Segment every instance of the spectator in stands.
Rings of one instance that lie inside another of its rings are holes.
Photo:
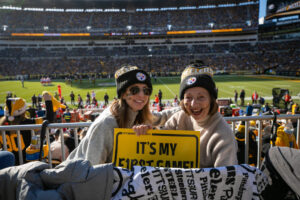
[[[294,115],[295,114],[299,114],[299,107],[298,103],[294,103],[292,106],[292,114]]]
[[[267,102],[264,107],[264,111],[262,112],[270,112],[271,110],[271,109],[268,102]]]
[[[157,106],[159,104],[159,100],[158,95],[155,95],[155,97],[154,101]]]
[[[287,91],[284,97],[285,107],[286,111],[288,108],[289,102],[290,104],[291,96],[289,95],[289,91],[288,93]]]
[[[86,104],[87,106],[90,105],[91,101],[91,97],[89,92],[87,92],[86,99]]]
[[[180,103],[182,110],[174,114],[166,123],[164,128],[172,130],[186,130],[201,131],[200,146],[200,168],[211,167],[217,167],[221,166],[234,165],[238,163],[237,158],[237,144],[231,129],[218,111],[218,105],[216,101],[217,96],[216,91],[216,86],[212,78],[213,72],[211,68],[207,66],[206,67],[202,61],[197,60],[188,66],[183,72],[181,77],[180,92],[179,96],[181,101]],[[137,130],[140,126],[134,126],[133,129],[140,134],[144,134],[145,132]]]
[[[245,95],[245,91],[243,88],[240,93],[241,106],[244,106]]]
[[[253,108],[253,106],[249,103],[247,103],[246,112],[246,116],[252,116]]]
[[[78,109],[83,108],[83,102],[82,98],[80,94],[78,94],[78,100],[77,98],[78,105]]]
[[[265,100],[261,95],[259,98],[259,103],[260,105],[264,105],[265,101]]]
[[[37,100],[38,98],[38,108],[41,108],[42,98],[43,98],[41,94],[39,94]]]
[[[70,94],[71,104],[74,105],[75,105],[75,96],[72,90]]]
[[[91,98],[93,98],[91,99],[96,98],[96,93],[95,95],[94,89],[91,93]]]
[[[159,89],[158,96],[160,105],[162,102],[162,91]]]
[[[149,99],[152,92],[152,86],[150,76],[144,71],[135,66],[123,66],[123,67],[116,71],[115,75],[117,88],[118,99],[112,102],[112,104],[102,112],[89,128],[87,134],[80,143],[78,147],[69,155],[68,159],[78,159],[80,158],[88,160],[94,165],[101,163],[105,163],[112,162],[114,132],[114,128],[130,128],[134,125],[141,124],[146,124],[148,127],[152,122],[152,117],[149,106]],[[156,115],[157,122],[161,122],[161,120],[166,120],[168,117],[168,113],[160,115]]]
[[[54,97],[55,99],[60,100],[59,95],[57,92],[55,92]]]
[[[107,93],[105,93],[104,98],[105,105],[106,107],[109,103],[109,97]]]
[[[2,106],[0,106],[0,117],[4,116],[4,110]]]
[[[95,96],[92,100],[92,105],[95,105],[93,106],[98,107],[98,102]]]
[[[234,101],[237,106],[238,94],[237,90],[236,89],[234,92]]]
[[[63,113],[63,117],[66,123],[70,123],[71,121],[71,114],[68,107],[67,109],[66,107],[66,111]]]
[[[37,96],[36,98],[35,93],[31,98],[32,102],[32,106],[33,108],[37,108]]]
[[[255,90],[252,95],[252,104],[257,104],[258,96],[258,94]]]
[[[62,149],[61,142],[60,129],[56,129],[55,131],[55,135],[54,136],[55,140],[51,143],[50,148],[51,153],[52,157],[52,159],[60,161],[60,162],[63,161],[62,158]],[[65,158],[67,158],[69,154],[69,149],[66,144],[64,144],[65,156]],[[69,134],[63,134],[64,138],[64,141],[66,141],[69,136],[67,135]]]

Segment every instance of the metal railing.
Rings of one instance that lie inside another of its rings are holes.
[[[235,133],[236,126],[236,122],[245,121],[245,163],[249,164],[248,163],[249,141],[249,121],[253,120],[258,121],[258,132],[257,167],[259,167],[261,163],[262,139],[262,122],[265,120],[273,120],[275,115],[265,115],[263,116],[257,116],[235,117],[224,117],[225,121],[231,122],[232,126],[233,133]],[[49,129],[53,128],[54,129],[60,129],[60,134],[61,144],[64,144],[63,128],[74,128],[75,130],[74,134],[75,146],[76,148],[78,145],[78,132],[77,128],[89,127],[91,124],[91,122],[83,122],[79,123],[53,123],[48,125],[46,131],[46,141],[49,145],[48,160],[50,167],[52,167],[52,162],[51,147]],[[32,134],[35,134],[34,130],[41,129],[42,125],[38,124],[39,125],[18,125],[4,126],[0,126],[0,130],[2,133],[3,145],[3,149],[7,151],[7,144],[5,131],[17,131],[17,142],[19,159],[19,163],[22,164],[24,163],[22,154],[21,143],[21,136],[20,130],[30,130]],[[295,115],[276,115],[277,119],[292,119],[297,120],[296,135],[296,142],[299,148],[300,144],[300,114]],[[66,160],[65,151],[65,145],[61,145],[62,156],[62,160]]]

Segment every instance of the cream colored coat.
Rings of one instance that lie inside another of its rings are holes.
[[[200,131],[200,168],[216,167],[232,165],[238,164],[237,157],[237,144],[232,131],[229,126],[220,114],[221,113],[217,112],[211,116],[209,116],[204,120],[202,122],[198,122],[193,118],[185,113],[183,110],[174,114],[166,123],[164,128],[171,130],[187,130]]]

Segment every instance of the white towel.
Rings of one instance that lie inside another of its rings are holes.
[[[163,168],[135,166],[132,172],[131,171],[117,167],[114,168],[114,182],[112,199],[192,199],[231,199],[260,200],[259,195],[265,188],[268,183],[267,177],[258,169],[245,164],[240,165],[212,168],[192,169],[170,168]]]

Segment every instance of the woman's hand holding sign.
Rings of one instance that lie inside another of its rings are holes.
[[[134,125],[132,128],[136,134],[136,135],[140,136],[138,135],[146,135],[148,130],[152,129],[152,126],[150,125],[143,124],[139,125]]]

